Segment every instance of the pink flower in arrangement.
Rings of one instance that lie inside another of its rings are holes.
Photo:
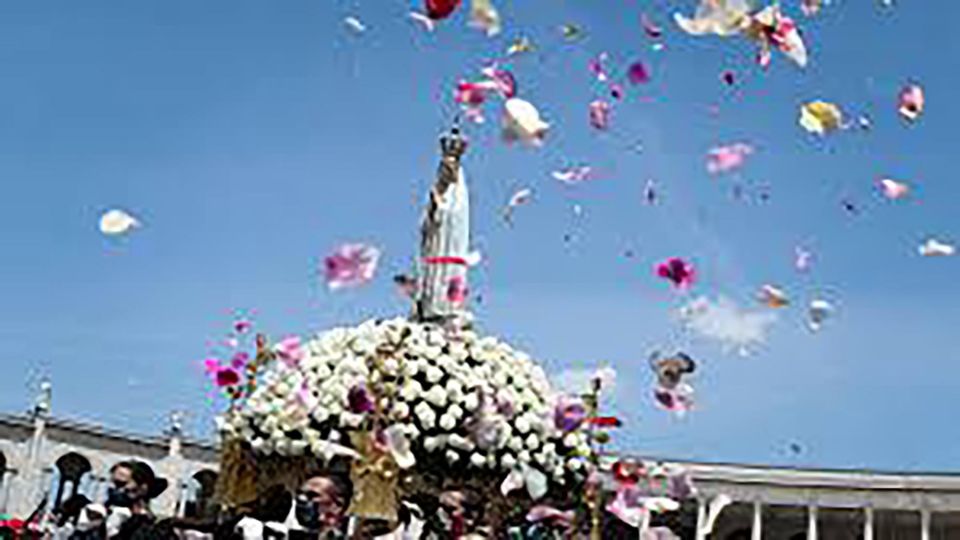
[[[374,276],[381,252],[375,247],[364,244],[343,244],[332,254],[325,259],[325,276],[328,287],[332,290],[362,285],[370,281]]]
[[[461,276],[452,276],[448,282],[447,293],[447,300],[452,303],[457,304],[463,304],[466,300],[469,293],[465,278]]]
[[[304,356],[304,352],[301,346],[300,338],[296,336],[290,336],[280,341],[275,347],[275,351],[278,357],[290,365],[294,365],[300,362]]]
[[[220,363],[219,359],[211,357],[204,360],[204,366],[206,374],[213,374],[217,372],[220,368]]]
[[[674,257],[658,264],[656,268],[656,274],[660,277],[668,280],[672,283],[674,287],[683,289],[689,287],[694,283],[696,276],[695,269],[692,264],[678,257]]]
[[[604,130],[608,129],[610,120],[611,108],[610,104],[608,102],[601,100],[595,100],[589,104],[589,120],[592,127],[599,130]]]
[[[425,0],[425,9],[428,17],[433,20],[440,20],[448,17],[457,9],[460,4],[460,0]]]
[[[241,369],[246,365],[250,358],[249,352],[241,351],[236,352],[231,359],[231,366],[236,369]]]
[[[221,388],[223,387],[234,386],[240,382],[240,375],[238,371],[231,367],[222,367],[217,370],[215,378],[216,385]]]
[[[373,400],[369,392],[365,386],[361,384],[350,389],[348,393],[348,399],[349,409],[352,413],[359,414],[370,412],[374,409],[374,405]]]
[[[754,152],[753,147],[745,143],[734,143],[734,144],[712,148],[708,153],[707,158],[707,170],[712,174],[718,174],[732,171],[739,168],[744,165],[746,158]]]

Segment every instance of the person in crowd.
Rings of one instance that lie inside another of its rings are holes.
[[[102,540],[106,538],[106,520],[107,510],[104,505],[96,503],[92,503],[87,505],[81,510],[74,530],[68,540]]]
[[[309,475],[293,496],[279,485],[267,490],[252,512],[237,523],[235,531],[246,540],[280,538],[288,538],[292,540],[332,540],[346,538],[347,527],[345,516],[352,494],[352,485],[340,475],[317,472]]]
[[[130,540],[140,529],[154,525],[155,519],[150,509],[149,503],[163,492],[167,486],[166,480],[156,477],[149,465],[139,461],[121,461],[111,468],[111,485],[108,490],[106,505],[108,512],[105,525],[108,538],[112,540]]]

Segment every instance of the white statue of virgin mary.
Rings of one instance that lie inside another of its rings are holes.
[[[454,128],[449,136],[441,137],[442,158],[436,180],[430,192],[427,208],[421,225],[420,268],[420,282],[417,306],[417,315],[420,320],[427,321],[449,322],[466,316],[467,278],[470,261],[469,244],[469,195],[460,159],[466,149],[467,143],[460,135],[458,129]]]

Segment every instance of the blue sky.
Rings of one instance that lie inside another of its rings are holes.
[[[684,36],[668,21],[674,10],[693,11],[694,1],[655,2],[551,0],[499,1],[505,32],[494,40],[466,27],[465,9],[428,35],[405,18],[410,5],[402,1],[268,3],[245,0],[79,3],[60,0],[0,5],[0,363],[0,410],[21,411],[30,404],[25,384],[46,373],[55,379],[54,413],[138,431],[158,432],[169,409],[188,408],[192,433],[210,433],[200,361],[240,308],[254,310],[258,326],[271,334],[304,333],[407,310],[388,279],[414,255],[421,202],[437,165],[437,137],[455,112],[450,89],[502,53],[513,37],[528,34],[541,50],[511,62],[522,96],[536,104],[554,128],[540,150],[504,146],[491,125],[468,128],[473,145],[465,161],[473,198],[474,241],[487,258],[472,280],[484,301],[475,308],[483,328],[529,351],[555,372],[609,362],[620,370],[615,409],[629,424],[617,440],[632,451],[683,458],[837,467],[956,470],[960,441],[954,428],[960,390],[960,364],[953,333],[960,318],[957,260],[920,258],[915,248],[928,235],[960,240],[952,153],[960,104],[953,98],[960,41],[951,25],[960,6],[927,7],[912,1],[884,10],[870,2],[835,1],[812,20],[801,16],[797,0],[783,3],[803,28],[812,59],[805,71],[776,56],[768,73],[752,65],[753,49],[742,41]],[[675,255],[693,259],[702,277],[692,294],[723,295],[748,306],[760,284],[777,282],[802,304],[820,293],[837,302],[838,314],[818,336],[807,332],[798,306],[782,311],[764,347],[745,359],[707,341],[679,334],[671,314],[684,300],[651,275],[654,262]],[[649,397],[648,351],[680,346],[701,360],[695,379],[699,409],[680,421],[654,408]],[[603,94],[585,67],[590,57],[607,50],[616,69],[640,58],[651,66],[653,79],[616,106],[611,134],[596,133],[586,123],[586,104]],[[324,253],[343,241],[369,241],[384,249],[377,281],[362,289],[331,295],[316,277]],[[873,118],[873,130],[815,139],[795,125],[800,104],[823,98]],[[704,171],[704,153],[716,143],[750,142],[758,149],[738,176],[713,178]],[[122,239],[104,239],[95,228],[100,212],[118,205],[141,217],[145,227]],[[910,79],[924,84],[929,106],[920,122],[908,127],[895,114],[896,93]],[[568,162],[593,164],[602,177],[574,187],[559,185],[548,173]],[[878,197],[873,184],[881,175],[908,180],[916,189],[914,198],[896,204]],[[497,215],[514,188],[533,187],[535,202],[518,210],[512,230]],[[763,205],[734,200],[729,193],[735,181],[770,184],[771,200]],[[638,23],[644,11],[666,27],[665,50],[653,52]],[[816,266],[805,276],[792,270],[793,249],[800,243],[816,251]],[[583,26],[587,38],[574,44],[562,42],[556,28],[566,22]],[[642,185],[650,178],[659,184],[663,202],[653,207],[642,204]],[[368,25],[364,36],[352,36],[341,21],[352,14]],[[737,72],[739,92],[725,88],[718,78],[725,68]],[[844,197],[861,207],[856,217],[841,209]],[[785,450],[793,440],[805,448],[798,456]]]

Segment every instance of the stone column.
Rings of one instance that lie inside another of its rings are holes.
[[[818,507],[814,504],[808,505],[808,519],[807,536],[807,540],[817,540],[817,521]]]
[[[11,485],[14,475],[14,471],[10,470],[3,471],[2,484],[3,493],[2,496],[2,505],[0,505],[0,512],[7,513],[10,500]]]
[[[753,506],[753,517],[751,537],[752,540],[762,540],[762,503],[759,501],[754,501]]]
[[[704,533],[704,529],[706,522],[706,509],[704,499],[698,499],[697,506],[696,536],[696,540],[705,540],[706,536]]]
[[[874,540],[874,508],[867,506],[869,507],[864,508],[864,515],[865,519],[864,521],[863,540]]]
[[[921,540],[930,540],[931,512],[927,509],[921,509]]]

